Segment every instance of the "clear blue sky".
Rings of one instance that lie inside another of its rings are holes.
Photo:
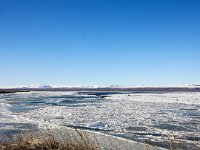
[[[0,0],[0,86],[40,84],[61,85],[109,85],[113,84],[134,86],[141,85],[175,85],[200,82],[200,0]]]

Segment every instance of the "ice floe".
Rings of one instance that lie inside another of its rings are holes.
[[[195,132],[197,140],[200,133],[200,93],[195,92],[191,93],[140,93],[116,94],[106,95],[109,97],[101,98],[97,96],[80,94],[76,92],[31,92],[29,93],[18,93],[6,95],[0,95],[0,104],[1,114],[0,123],[30,123],[35,124],[40,128],[47,128],[45,127],[57,128],[65,126],[68,127],[75,127],[92,131],[108,134],[125,138],[142,142],[143,141],[149,139],[157,145],[162,146],[162,142],[167,140],[170,134],[181,138],[183,141],[191,142],[191,139]]]

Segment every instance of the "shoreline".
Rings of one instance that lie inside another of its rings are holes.
[[[171,92],[200,92],[200,87],[198,86],[194,87],[127,87],[123,88],[119,87],[115,88],[111,87],[96,88],[92,88],[74,87],[69,87],[51,88],[0,88],[0,94],[3,93],[11,93],[22,92],[39,91],[50,91],[52,92],[67,91],[65,92],[69,91],[84,92],[88,93],[86,92],[148,92],[162,92],[166,93]]]
[[[79,134],[79,132],[84,135],[84,137],[88,139],[89,141],[93,143],[98,144],[98,147],[100,147],[100,150],[112,149],[129,150],[147,150],[145,149],[154,150],[167,150],[164,148],[155,146],[140,142],[127,139],[122,137],[106,134],[99,132],[84,130],[67,127],[63,127],[63,126],[58,129],[59,128],[47,129],[40,129],[34,130],[36,129],[30,130],[25,130],[20,132],[20,131],[14,133],[12,138],[10,138],[6,141],[4,141],[0,140],[0,144],[3,143],[15,142],[16,138],[20,133],[20,136],[24,136],[25,137],[30,134],[37,140],[37,138],[41,136],[44,137],[44,138],[49,136],[49,135],[53,136],[56,140],[61,141],[63,137],[72,137],[72,141],[74,140],[73,138],[75,138],[75,140],[81,140],[81,138]]]

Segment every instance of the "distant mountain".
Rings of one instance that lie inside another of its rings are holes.
[[[52,88],[92,88],[90,89],[95,88],[120,88],[120,86],[116,85],[107,85],[109,86],[103,85],[72,85],[60,86],[54,85],[56,86],[52,86]]]
[[[200,86],[200,83],[196,83],[194,84],[192,85],[194,86]]]
[[[42,85],[38,88],[52,88],[52,86],[48,85]]]

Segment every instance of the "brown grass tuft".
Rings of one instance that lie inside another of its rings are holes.
[[[67,135],[67,134],[63,136],[64,135],[56,135],[52,132],[48,131],[48,133],[40,133],[34,134],[36,133],[17,134],[14,138],[9,141],[1,143],[0,144],[0,150],[98,150],[100,149],[96,142],[95,142],[88,138],[87,137],[85,134],[80,131],[76,130],[77,134],[75,135]]]

